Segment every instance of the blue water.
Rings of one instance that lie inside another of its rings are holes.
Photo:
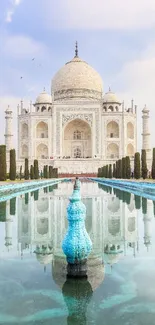
[[[93,244],[93,250],[88,262],[89,266],[89,274],[87,279],[80,280],[66,279],[65,258],[60,247],[67,229],[66,208],[73,187],[73,183],[63,183],[56,186],[20,196],[10,201],[0,202],[0,324],[14,325],[23,324],[49,325],[54,324],[71,325],[100,324],[111,325],[155,325],[155,204],[150,200],[143,199],[137,196],[89,182],[81,185],[82,199],[87,209],[86,227]]]

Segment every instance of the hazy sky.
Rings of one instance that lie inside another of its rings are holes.
[[[138,106],[138,145],[140,149],[141,133],[141,111],[145,104],[150,108],[151,140],[151,144],[155,147],[155,32],[155,0],[132,0],[128,1],[120,0],[110,0],[106,1],[96,0],[24,0],[0,0],[0,113],[0,143],[4,143],[4,111],[9,103],[14,113],[14,126],[15,144],[17,136],[16,108],[22,97],[27,106],[31,98],[34,103],[36,96],[45,88],[50,93],[51,79],[60,67],[74,56],[74,46],[76,39],[79,44],[79,56],[95,68],[100,74],[103,80],[104,88],[105,93],[110,85],[113,91],[117,93],[120,99],[125,101],[127,107],[133,98]],[[31,60],[35,57],[34,61]]]

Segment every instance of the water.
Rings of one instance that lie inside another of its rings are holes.
[[[82,183],[81,189],[83,201],[87,208],[86,228],[93,243],[93,251],[89,259],[90,271],[88,279],[80,280],[74,280],[66,279],[65,259],[62,253],[61,244],[67,228],[66,209],[68,198],[72,194],[73,183],[63,183],[56,186],[23,195],[9,201],[0,203],[0,324],[15,325],[29,324],[44,325],[54,324],[67,325],[101,324],[112,325],[155,325],[155,317],[155,207],[154,202],[126,193],[93,183]]]

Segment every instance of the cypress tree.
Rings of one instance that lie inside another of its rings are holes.
[[[126,179],[126,159],[124,156],[122,159],[122,178],[125,179]]]
[[[113,164],[113,176],[115,179],[116,175],[116,164]]]
[[[5,181],[6,179],[7,174],[6,173],[6,146],[4,145],[0,145],[0,181]]]
[[[120,178],[121,180],[122,176],[122,161],[120,158],[118,161],[118,178]]]
[[[32,164],[30,167],[30,179],[34,179],[34,166]]]
[[[152,179],[155,179],[155,148],[153,148],[153,153],[152,166]]]
[[[52,171],[53,167],[51,166],[49,166],[49,178],[52,178]],[[100,176],[101,174],[101,168],[99,168],[98,171],[98,177],[102,177]]]
[[[111,164],[109,165],[108,176],[110,178],[112,178],[112,165]]]
[[[16,213],[16,197],[15,197],[11,199],[10,200],[10,215],[15,215]]]
[[[16,178],[16,156],[15,149],[11,149],[10,152],[10,165],[9,176],[10,180],[15,180]]]
[[[47,164],[46,167],[46,171],[47,169],[46,174],[47,177],[45,178],[49,178],[49,168]]]
[[[147,177],[147,169],[146,154],[146,150],[142,149],[141,158],[141,174],[143,179],[146,179]]]
[[[140,177],[140,153],[138,152],[136,152],[134,156],[134,177],[137,179],[141,178]]]
[[[119,178],[119,170],[118,161],[116,161],[116,176],[114,177]]]
[[[29,178],[29,173],[28,164],[28,160],[29,159],[25,158],[25,165],[24,176],[25,180],[28,180]]]
[[[0,201],[0,222],[5,222],[6,220],[6,201],[2,201],[1,203]]]
[[[48,179],[47,178],[47,165],[45,165],[44,168],[44,178]]]
[[[20,167],[20,181],[22,178],[22,164]]]
[[[108,165],[106,165],[105,170],[105,177],[108,178]]]
[[[34,162],[34,179],[39,179],[39,173],[38,160],[35,159]]]
[[[135,208],[138,210],[142,209],[141,208],[141,197],[137,195],[134,195],[135,204]]]
[[[131,157],[127,156],[125,157],[126,161],[126,178],[129,179],[131,178],[131,171],[130,158]]]

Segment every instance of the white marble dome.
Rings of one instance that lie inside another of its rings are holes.
[[[68,62],[57,72],[52,81],[52,95],[54,98],[54,100],[74,98],[102,99],[102,80],[99,74],[90,66],[86,62],[82,60],[76,55],[72,60]]]
[[[114,92],[113,93],[109,87],[109,91],[106,93],[105,94],[103,97],[103,103],[121,103],[117,96]]]
[[[52,99],[51,95],[46,92],[44,88],[43,93],[42,91],[36,99],[35,104],[52,104]]]

